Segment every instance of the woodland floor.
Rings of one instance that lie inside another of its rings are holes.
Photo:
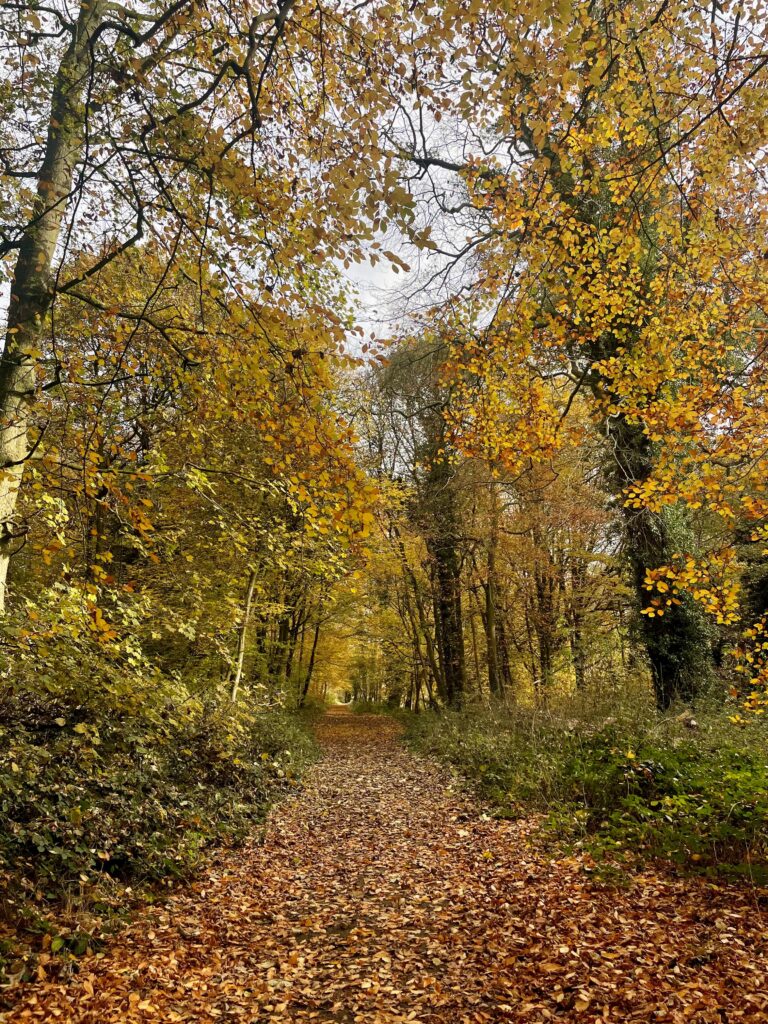
[[[197,882],[136,921],[102,953],[82,959],[73,979],[32,984],[4,1021],[152,1022],[363,1022],[367,1024],[578,1021],[767,1022],[768,1010],[766,915],[751,890],[648,872],[621,888],[606,887],[588,873],[589,863],[573,857],[556,860],[527,841],[530,825],[493,820],[454,784],[442,768],[408,754],[397,739],[397,726],[388,719],[337,712],[327,715],[317,728],[325,753],[299,795],[272,812],[264,841],[219,859]]]

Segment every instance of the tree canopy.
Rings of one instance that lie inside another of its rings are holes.
[[[0,295],[4,307],[0,386],[0,724],[9,749],[8,810],[20,824],[0,842],[0,869],[20,858],[27,890],[40,884],[31,851],[45,852],[48,873],[88,879],[134,859],[161,873],[160,824],[150,851],[128,842],[148,813],[142,801],[88,842],[80,821],[99,784],[128,795],[155,764],[158,808],[162,780],[180,779],[176,803],[195,802],[193,758],[205,764],[200,822],[218,820],[211,793],[219,786],[241,808],[244,764],[265,790],[289,777],[273,726],[286,710],[337,698],[411,709],[546,708],[582,695],[642,694],[651,716],[713,700],[721,717],[739,727],[768,704],[768,272],[768,7],[763,0],[538,0],[531,4],[404,0],[8,0],[0,11]],[[67,751],[78,754],[72,777],[55,772]]]

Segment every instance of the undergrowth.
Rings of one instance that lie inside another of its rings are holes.
[[[614,864],[644,858],[658,858],[685,868],[720,875],[745,875],[762,884],[768,883],[768,725],[758,716],[744,722],[720,705],[660,714],[643,700],[620,703],[578,697],[547,708],[516,707],[474,708],[461,712],[424,713],[409,719],[408,737],[415,746],[448,762],[475,783],[502,816],[518,817],[542,811],[549,834],[567,843],[588,849],[598,859]]]
[[[0,979],[8,983],[31,975],[44,962],[93,949],[136,899],[155,899],[164,888],[191,874],[211,847],[242,841],[262,819],[271,800],[295,784],[303,768],[314,757],[314,743],[300,717],[276,710],[258,713],[241,704],[192,695],[187,687],[165,677],[147,675],[143,680],[121,668],[96,665],[91,677],[82,665],[77,678],[88,678],[89,692],[83,692],[83,682],[68,685],[58,673],[45,693],[17,681],[0,693]]]
[[[399,707],[390,702],[361,701],[350,702],[348,706],[353,713],[360,714],[387,715],[396,717],[403,711]]]

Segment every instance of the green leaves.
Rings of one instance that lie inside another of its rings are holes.
[[[75,886],[80,888],[82,909],[102,897],[116,905],[128,897],[122,887],[181,877],[198,864],[209,844],[244,836],[262,817],[267,803],[284,788],[294,785],[296,777],[314,754],[312,741],[296,721],[287,715],[254,716],[244,706],[234,712],[228,701],[224,707],[192,701],[180,706],[172,718],[156,721],[153,712],[117,719],[109,708],[91,707],[92,719],[67,730],[53,721],[42,746],[39,728],[26,728],[24,704],[20,699],[14,710],[15,721],[0,732],[0,873],[9,880],[19,914],[47,914],[56,921],[60,903]],[[94,937],[75,931],[53,937],[50,952],[80,956]]]
[[[535,810],[547,812],[551,833],[562,840],[586,844],[592,850],[624,857],[624,850],[636,856],[674,861],[678,865],[727,875],[752,872],[768,853],[768,769],[764,756],[765,728],[755,723],[748,734],[730,724],[724,710],[703,718],[700,732],[693,736],[681,720],[656,715],[649,709],[637,710],[636,715],[618,717],[614,708],[604,715],[594,712],[579,716],[565,710],[548,718],[540,714],[537,725],[525,709],[509,710],[493,716],[479,713],[433,716],[410,721],[414,742],[455,765],[505,812],[520,816]]]

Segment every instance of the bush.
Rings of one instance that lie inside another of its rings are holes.
[[[588,846],[594,853],[635,854],[662,859],[714,873],[745,873],[762,882],[768,881],[768,759],[765,754],[768,730],[761,719],[733,722],[724,708],[698,711],[695,721],[688,713],[662,715],[642,703],[611,709],[570,701],[550,710],[516,708],[421,715],[410,720],[409,735],[417,746],[451,763],[508,817],[544,811],[549,828],[561,838]]]
[[[367,701],[352,701],[348,706],[352,712],[357,714],[378,715],[389,715],[393,713],[397,710],[390,705],[383,702]]]
[[[25,934],[29,949],[46,933],[54,935],[52,948],[81,953],[103,926],[143,885],[182,878],[198,865],[203,851],[215,844],[238,842],[263,818],[268,804],[279,792],[292,786],[315,750],[312,739],[296,717],[280,711],[254,713],[242,705],[196,696],[178,680],[129,666],[82,665],[78,685],[53,674],[47,687],[20,670],[0,694],[0,875],[2,918],[17,960],[11,973],[18,975],[29,967],[29,957],[18,959],[18,934]],[[90,692],[81,692],[85,678]]]

